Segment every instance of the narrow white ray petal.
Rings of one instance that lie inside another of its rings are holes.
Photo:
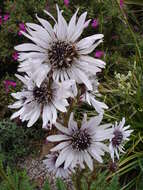
[[[81,79],[79,80],[83,81],[81,82],[85,84],[88,89],[88,90],[92,90],[92,85],[88,78],[84,73],[85,72],[83,72],[77,68],[75,69],[74,70],[74,71],[77,77]]]
[[[79,10],[78,8],[77,10],[72,17],[69,23],[68,28],[68,40],[70,40],[75,31],[76,25],[76,20],[77,14]]]
[[[57,22],[55,19],[48,11],[44,10],[45,13],[53,19],[56,24]]]
[[[105,62],[99,59],[96,59],[90,56],[81,55],[80,58],[82,61],[87,62],[96,66],[100,68],[104,68],[105,66]]]
[[[50,135],[52,136],[48,136],[47,139],[48,141],[55,142],[60,141],[69,140],[69,137],[65,135]]]
[[[64,148],[69,145],[69,142],[67,141],[65,142],[59,143],[58,145],[51,149],[50,150],[51,152],[58,151]]]
[[[79,53],[80,54],[84,54],[82,55],[86,54],[90,54],[102,41],[103,43],[103,40],[100,40],[93,45],[88,48],[82,49],[84,50],[80,50],[78,51]]]
[[[55,36],[56,37],[52,27],[50,23],[46,20],[39,17],[38,16],[36,13],[36,17],[43,26],[48,32],[52,38],[53,39],[55,40]]]
[[[41,111],[41,108],[37,106],[33,113],[33,114],[29,121],[27,125],[27,127],[31,127],[38,119],[40,115]]]
[[[91,171],[93,171],[93,161],[87,151],[84,151],[84,159],[86,163],[87,164]]]
[[[56,108],[62,112],[66,112],[66,108],[65,107],[62,103],[60,99],[60,102],[59,100],[55,100],[53,103]]]
[[[23,43],[23,44],[15,46],[14,49],[18,51],[32,51],[45,52],[45,49],[41,48],[38,46],[34,44],[30,43]]]
[[[23,102],[21,101],[17,101],[13,104],[8,106],[8,108],[15,109],[16,109],[20,108],[23,104]]]
[[[69,131],[68,128],[64,127],[59,123],[56,123],[55,125],[57,129],[61,131],[61,132],[66,134],[69,135]]]

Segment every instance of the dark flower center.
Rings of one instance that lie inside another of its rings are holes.
[[[76,149],[80,151],[83,150],[87,149],[90,145],[91,144],[91,140],[90,136],[87,132],[86,130],[82,131],[78,130],[79,131],[75,131],[72,136],[72,145],[73,149]]]
[[[76,59],[78,56],[78,55],[73,44],[70,44],[66,42],[62,41],[58,41],[53,43],[52,44],[49,50],[48,51],[48,55],[50,63],[51,64],[53,69],[58,69],[67,68],[71,67],[71,66],[75,57]]]
[[[112,139],[112,145],[115,147],[119,146],[122,142],[123,138],[123,135],[121,131],[117,130],[115,130],[114,133],[114,137]]]
[[[35,88],[33,90],[33,95],[35,100],[39,103],[43,104],[50,103],[52,101],[53,97],[53,89],[51,89],[51,85],[49,79],[48,81],[47,79],[43,81],[40,87],[35,86]]]

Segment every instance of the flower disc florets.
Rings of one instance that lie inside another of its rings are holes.
[[[47,79],[45,79],[42,83],[40,87],[35,86],[33,90],[33,95],[35,99],[38,103],[43,103],[41,104],[50,103],[52,101],[54,94],[54,89],[51,89],[51,82]]]
[[[114,134],[114,138],[112,139],[112,143],[113,147],[117,147],[118,146],[122,143],[123,137],[123,135],[121,131],[117,130],[115,130],[113,134]]]
[[[48,56],[50,63],[51,64],[53,69],[59,69],[68,68],[72,66],[73,62],[73,61],[77,56],[78,58],[78,55],[75,49],[74,45],[64,41],[57,41],[52,43],[50,49],[48,51]]]
[[[86,130],[82,131],[81,131],[78,130],[74,132],[72,136],[72,145],[73,149],[76,149],[80,151],[83,150],[87,149],[90,145],[91,144],[91,140],[90,136],[87,132]]]

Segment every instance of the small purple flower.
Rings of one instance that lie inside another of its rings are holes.
[[[16,82],[9,80],[5,80],[4,83],[6,92],[8,93],[9,91],[9,87],[12,86],[12,87],[16,87]]]
[[[11,16],[7,13],[8,14],[5,14],[3,19],[5,23],[10,17]]]
[[[15,60],[15,62],[18,58],[18,52],[15,51],[12,55],[13,60]]]
[[[102,58],[100,57],[104,56],[104,52],[102,51],[96,51],[95,54],[96,59],[97,58]]]
[[[65,7],[66,6],[70,5],[69,4],[69,0],[64,0]]]
[[[98,19],[94,19],[92,22],[92,24],[91,24],[93,28],[97,28],[99,24],[99,23]]]
[[[0,16],[0,25],[2,25],[2,16]]]
[[[120,7],[123,8],[124,2],[124,0],[120,0]]]
[[[24,23],[20,23],[19,25],[20,31],[19,30],[18,34],[20,37],[22,35],[21,31],[26,32],[25,24]]]

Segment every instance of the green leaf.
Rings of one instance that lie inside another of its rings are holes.
[[[66,187],[63,181],[61,180],[63,179],[58,178],[56,181],[56,185],[58,189],[59,190],[66,190]]]
[[[50,188],[50,184],[49,183],[47,179],[44,185],[43,190],[52,190]]]
[[[124,3],[130,4],[134,4],[143,6],[143,0],[123,0],[126,2]]]

